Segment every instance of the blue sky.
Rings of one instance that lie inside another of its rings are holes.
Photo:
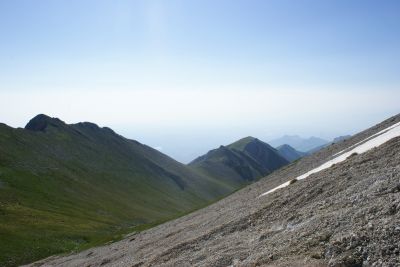
[[[226,144],[243,136],[251,135],[267,140],[285,134],[314,135],[329,138],[342,134],[353,133],[400,111],[397,100],[400,96],[400,1],[337,0],[189,1],[94,1],[80,0],[57,1],[5,0],[0,2],[0,100],[0,121],[15,127],[21,127],[37,113],[46,113],[69,122],[90,121],[109,126],[128,137],[149,144],[182,161],[186,161],[220,144]]]

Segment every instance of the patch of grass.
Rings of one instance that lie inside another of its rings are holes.
[[[227,185],[178,163],[157,151],[134,141],[126,139],[109,130],[90,124],[65,125],[60,121],[54,121],[44,132],[16,129],[0,124],[0,266],[14,266],[35,261],[56,254],[80,250],[118,240],[130,232],[144,230],[202,207],[235,190]]]

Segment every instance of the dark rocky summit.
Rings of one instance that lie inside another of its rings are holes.
[[[53,257],[34,264],[34,266],[220,266],[400,266],[400,137],[395,138],[365,153],[351,156],[345,161],[260,198],[261,194],[312,169],[329,159],[334,154],[395,123],[400,121],[399,115],[352,137],[347,141],[332,145],[277,171],[255,183],[206,208],[140,233],[133,233],[119,242],[63,257]]]
[[[59,126],[64,124],[64,122],[57,118],[52,118],[48,116],[43,114],[40,114],[31,119],[25,127],[25,129],[35,131],[45,131],[48,126],[50,125],[55,127],[59,127]]]

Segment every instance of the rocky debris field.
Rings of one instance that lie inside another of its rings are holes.
[[[255,183],[206,208],[140,233],[133,233],[122,240],[106,246],[90,249],[77,254],[62,256],[54,256],[32,264],[31,266],[400,266],[400,138],[395,138],[384,144],[365,153],[351,156],[345,161],[334,166],[265,196],[259,197],[263,193],[319,165],[341,150],[399,121],[400,116],[396,116],[345,141],[330,146],[323,150],[283,168]]]

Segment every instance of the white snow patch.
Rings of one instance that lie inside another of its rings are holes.
[[[265,195],[273,192],[277,190],[285,187],[289,185],[290,183],[290,181],[289,181],[287,182],[286,182],[266,192],[260,195],[260,196],[264,196]]]
[[[375,147],[379,146],[392,139],[396,137],[400,136],[400,122],[399,122],[377,133],[350,147],[350,150],[346,152],[342,151],[334,155],[339,155],[316,168],[306,173],[295,178],[295,179],[300,180],[304,179],[313,174],[328,168],[335,164],[339,163],[345,160],[354,153],[360,154],[365,152]],[[266,195],[275,191],[281,188],[283,188],[289,185],[290,181],[278,186],[260,195],[260,197]]]
[[[348,150],[359,145],[359,144],[363,143],[368,140],[375,137],[376,136],[381,135],[381,134],[399,126],[400,126],[400,122],[395,124],[394,124],[391,126],[380,131],[379,132],[372,135],[353,145],[333,155],[333,157],[337,156],[337,155],[341,154],[347,150]]]

